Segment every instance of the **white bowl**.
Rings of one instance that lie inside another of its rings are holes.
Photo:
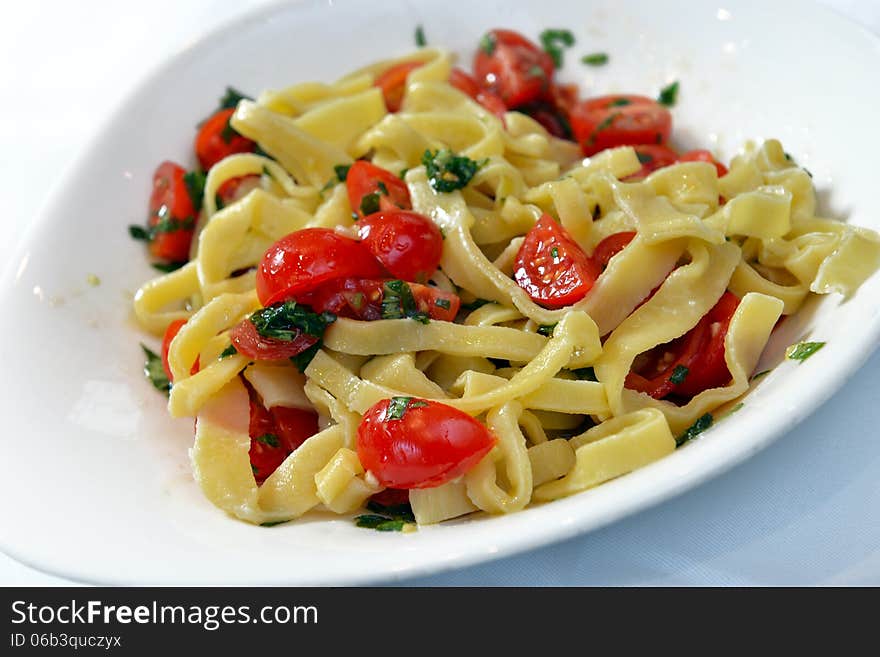
[[[518,1],[449,4],[420,0],[364,12],[362,2],[310,3],[264,10],[206,37],[153,74],[116,113],[31,230],[0,283],[0,326],[6,369],[0,387],[0,411],[8,423],[0,446],[1,550],[27,563],[70,578],[103,583],[347,584],[393,579],[465,565],[532,548],[599,527],[681,492],[751,456],[817,408],[866,358],[880,337],[880,278],[874,276],[846,304],[832,297],[810,305],[802,316],[783,325],[765,354],[766,363],[779,363],[784,346],[806,335],[829,344],[802,365],[784,361],[747,396],[744,408],[668,458],[586,493],[505,517],[481,517],[400,535],[360,530],[347,519],[319,515],[274,528],[253,527],[228,518],[204,500],[188,469],[192,422],[168,419],[163,398],[142,377],[139,341],[146,340],[130,319],[130,293],[154,273],[124,228],[143,219],[153,168],[164,158],[188,161],[195,123],[209,112],[227,84],[252,92],[305,80],[332,79],[363,63],[411,50],[415,25],[424,24],[430,43],[449,47],[469,58],[484,29],[507,26],[535,37],[545,27],[569,27],[579,39],[562,76],[589,93],[619,91],[652,94],[674,78],[682,82],[673,138],[681,147],[709,147],[728,158],[746,138],[776,137],[814,174],[824,213],[880,229],[880,204],[874,184],[874,151],[865,147],[865,126],[873,125],[880,94],[873,83],[880,60],[879,40],[826,10],[800,2],[693,3]],[[599,50],[611,53],[611,64],[597,69],[581,67],[577,55]],[[98,288],[86,284],[91,272],[102,278]]]

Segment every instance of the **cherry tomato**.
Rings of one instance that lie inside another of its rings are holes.
[[[572,135],[568,121],[563,113],[558,110],[553,104],[542,101],[519,107],[518,110],[526,114],[542,125],[552,136],[563,139],[570,139]]]
[[[317,416],[316,412],[284,407],[275,407],[267,410],[253,389],[248,385],[250,400],[249,434],[251,439],[249,455],[252,468],[256,481],[260,483],[273,473],[284,460],[308,438],[318,431]]]
[[[171,322],[168,326],[164,335],[161,350],[162,365],[165,373],[169,381],[173,383],[173,377],[168,360],[168,355],[171,342],[186,322],[185,318]],[[190,374],[193,375],[197,373],[200,368],[198,357],[191,368]]]
[[[229,120],[236,109],[231,108],[218,111],[209,118],[201,125],[195,141],[195,152],[202,168],[207,171],[219,161],[232,154],[253,152],[255,146],[255,142],[239,134],[229,124]]]
[[[382,91],[386,106],[389,112],[397,112],[400,108],[406,84],[407,77],[411,71],[422,66],[423,62],[403,62],[388,69],[379,75],[374,82],[374,86],[379,87]]]
[[[637,232],[626,231],[613,234],[601,240],[594,250],[591,256],[592,261],[601,269],[605,268],[612,257],[624,249],[635,237]]]
[[[485,109],[499,118],[503,121],[507,108],[503,101],[496,95],[490,91],[482,89],[474,78],[464,71],[458,68],[453,68],[450,74],[449,84],[458,89],[472,98]]]
[[[521,34],[510,30],[496,29],[488,32],[483,38],[475,56],[473,68],[478,83],[485,89],[499,96],[509,109],[534,101],[548,92],[552,83],[554,71],[554,64],[551,56]]]
[[[358,428],[357,453],[364,468],[373,474],[383,486],[401,489],[427,488],[439,486],[467,472],[491,450],[497,440],[486,427],[465,413],[442,403],[414,398],[398,397],[379,401],[366,412]]]
[[[579,101],[579,87],[575,84],[553,84],[550,88],[548,95],[549,100],[559,113],[560,111],[564,116],[568,116],[573,108]]]
[[[328,280],[350,277],[374,278],[382,276],[382,268],[367,248],[357,241],[325,228],[307,228],[290,234],[280,239],[266,251],[258,267],[256,275],[256,290],[261,303],[266,306],[305,294]]]
[[[720,178],[728,173],[728,169],[722,163],[718,162],[708,150],[691,150],[679,156],[678,161],[682,162],[695,161],[705,162],[713,164],[716,168],[718,177]]]
[[[318,414],[314,411],[280,406],[276,406],[269,409],[277,431],[277,435],[281,438],[287,449],[294,451],[310,437],[318,432]]]
[[[592,155],[605,149],[623,145],[666,144],[670,136],[672,121],[670,112],[651,98],[633,95],[610,95],[585,100],[575,105],[571,111],[570,118],[574,135],[586,155]]]
[[[185,169],[170,161],[164,161],[156,170],[153,177],[153,189],[150,197],[149,208],[150,216],[147,224],[156,232],[148,247],[153,256],[175,262],[184,262],[189,260],[189,254],[196,217],[195,209],[184,180]]]
[[[363,243],[370,251],[395,278],[422,283],[426,282],[438,267],[443,249],[443,237],[438,227],[428,218],[411,211],[394,210],[369,214],[358,222],[359,235]]]
[[[358,160],[350,167],[346,179],[346,183],[349,200],[352,211],[362,218],[365,214],[362,208],[365,196],[376,194],[378,198],[378,210],[411,209],[411,203],[408,189],[405,182],[393,174],[366,161]]]
[[[226,181],[217,189],[216,195],[219,199],[218,208],[227,206],[239,200],[245,196],[251,191],[259,186],[261,177],[258,175],[248,175],[232,178]]]
[[[514,266],[514,279],[529,295],[533,301],[550,308],[557,308],[573,304],[583,298],[592,287],[601,270],[583,251],[563,227],[545,213],[527,234],[516,256]]]
[[[385,489],[371,496],[370,500],[382,506],[387,507],[397,506],[409,503],[409,491],[405,489],[385,488]]]
[[[642,168],[637,172],[627,177],[626,181],[635,180],[640,180],[644,178],[654,171],[672,165],[679,161],[677,153],[666,146],[648,144],[646,145],[638,145],[633,147],[639,160],[642,164]]]
[[[238,352],[252,360],[282,360],[298,355],[318,342],[318,338],[301,332],[296,338],[290,341],[267,337],[260,335],[255,325],[248,319],[244,319],[232,329],[230,336],[232,343]]]
[[[353,279],[339,279],[326,283],[303,299],[302,302],[308,304],[316,312],[331,312],[338,316],[367,321],[383,319],[382,303],[385,295],[385,281],[374,279]],[[441,321],[454,321],[460,307],[460,300],[457,295],[429,286],[412,283],[407,283],[413,297],[416,310],[426,314],[431,319]]]
[[[732,317],[740,300],[730,292],[726,292],[717,303],[700,321],[696,326],[683,336],[665,345],[660,345],[649,352],[640,356],[638,370],[631,371],[625,380],[628,388],[644,392],[659,400],[671,394],[678,396],[691,397],[707,389],[724,385],[731,377],[726,364],[724,340]],[[671,380],[677,368],[683,373],[678,384]]]

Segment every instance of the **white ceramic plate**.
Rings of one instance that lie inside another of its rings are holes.
[[[764,358],[768,364],[779,362],[784,346],[807,335],[829,344],[804,364],[783,363],[746,398],[745,407],[686,448],[653,465],[580,495],[506,517],[485,517],[427,528],[406,536],[355,529],[350,520],[318,515],[272,529],[254,527],[229,519],[203,499],[190,474],[187,457],[192,422],[168,419],[163,400],[141,376],[140,333],[130,318],[130,294],[153,273],[124,227],[142,219],[154,167],[165,157],[188,162],[194,124],[209,111],[227,83],[251,92],[309,79],[331,79],[363,63],[410,50],[416,24],[424,24],[430,43],[448,46],[469,58],[480,34],[489,27],[509,27],[533,36],[546,27],[569,27],[579,38],[563,76],[590,93],[622,91],[651,94],[673,79],[682,80],[673,138],[681,147],[710,147],[728,158],[745,139],[775,136],[814,174],[824,212],[880,229],[880,204],[874,184],[874,153],[865,147],[863,128],[874,123],[880,94],[873,82],[880,60],[880,41],[825,9],[800,2],[749,3],[641,2],[522,2],[444,3],[412,1],[365,11],[363,3],[307,3],[263,11],[211,35],[167,63],[127,101],[63,184],[7,269],[0,285],[0,333],[6,368],[0,384],[0,414],[7,422],[0,447],[1,549],[28,564],[70,578],[103,583],[348,584],[393,579],[465,565],[527,549],[593,529],[683,491],[749,457],[816,409],[867,357],[880,337],[880,279],[876,275],[848,303],[832,297],[812,306],[775,336]],[[611,53],[611,64],[597,70],[579,66],[576,55],[601,50]],[[92,272],[102,279],[99,287],[86,284]],[[35,443],[43,460],[34,467]]]

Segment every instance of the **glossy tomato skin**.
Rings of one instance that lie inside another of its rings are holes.
[[[490,91],[481,88],[475,79],[460,68],[453,68],[450,74],[449,84],[458,89],[473,99],[485,109],[496,116],[503,121],[507,108],[502,99]]]
[[[514,261],[514,279],[529,295],[532,300],[546,307],[553,308],[568,306],[582,299],[592,287],[602,270],[586,254],[562,226],[545,213],[526,235]]]
[[[396,398],[378,402],[365,413],[358,428],[357,453],[364,468],[373,474],[383,486],[400,489],[411,489],[436,487],[466,473],[492,449],[496,440],[486,427],[470,416],[443,403],[413,398]],[[400,399],[409,399],[397,420],[388,410]]]
[[[224,182],[217,190],[216,195],[219,200],[218,207],[221,202],[223,208],[241,199],[254,189],[260,186],[260,175],[248,175],[232,178]]]
[[[338,316],[367,321],[382,319],[382,302],[385,294],[384,287],[387,280],[350,278],[331,281],[323,285],[302,300],[316,312],[330,312]],[[460,298],[455,294],[443,291],[435,287],[413,283],[408,283],[418,311],[425,313],[431,320],[453,322],[460,308]]]
[[[417,68],[423,66],[423,62],[403,62],[388,69],[379,75],[374,82],[374,86],[380,88],[383,94],[386,106],[389,112],[396,112],[400,109],[408,75]]]
[[[294,340],[283,340],[262,336],[250,319],[244,319],[233,328],[230,334],[231,340],[237,351],[251,360],[258,361],[284,360],[297,355],[311,347],[318,342],[318,338],[301,332]]]
[[[390,172],[363,160],[358,160],[350,168],[346,177],[346,186],[352,212],[357,214],[359,218],[363,218],[364,213],[361,209],[363,198],[370,194],[379,193],[379,210],[411,209],[411,204],[409,192],[405,182]]]
[[[152,228],[162,225],[164,229],[157,231],[148,248],[153,256],[175,262],[185,262],[189,260],[189,253],[195,225],[196,213],[184,180],[186,169],[172,162],[166,161],[160,164],[153,176],[153,188],[150,196],[148,225]]]
[[[509,109],[534,101],[546,94],[549,90],[553,80],[554,64],[551,56],[521,34],[510,30],[494,29],[487,33],[481,41],[481,46],[476,53],[473,67],[476,80],[480,86],[498,96]]]
[[[391,275],[402,280],[422,283],[426,282],[439,266],[443,248],[443,235],[431,219],[411,211],[392,210],[370,214],[358,222],[358,232],[362,242]]]
[[[663,145],[668,142],[672,124],[671,114],[666,108],[650,98],[634,95],[610,95],[587,99],[577,104],[572,108],[570,117],[572,129],[575,138],[580,144],[585,155],[592,155],[608,148],[627,145],[659,144]]]
[[[164,335],[161,350],[161,356],[163,369],[169,381],[173,383],[173,377],[168,360],[170,345],[173,340],[179,332],[181,328],[185,325],[187,320],[183,319],[172,321],[168,326]],[[197,374],[200,368],[199,359],[197,358],[190,370],[191,375]]]
[[[716,160],[710,151],[701,149],[697,150],[692,150],[684,153],[679,156],[678,161],[683,162],[689,162],[693,161],[706,162],[714,165],[716,169],[718,177],[722,177],[728,173],[728,170],[726,166]]]
[[[600,269],[604,269],[608,264],[612,257],[624,249],[635,237],[637,233],[633,231],[625,231],[610,235],[599,242],[591,255],[591,259]]]
[[[382,268],[367,248],[357,241],[326,228],[307,228],[290,234],[280,239],[266,251],[258,267],[256,275],[256,290],[261,303],[266,306],[303,295],[329,280],[350,277],[376,278],[382,275]]]
[[[269,409],[278,435],[287,449],[291,452],[296,450],[300,446],[310,437],[318,432],[318,415],[315,411],[280,406],[276,406]]]
[[[626,178],[627,181],[634,180],[640,180],[657,170],[673,165],[679,161],[679,157],[677,153],[667,146],[652,144],[638,145],[633,147],[639,159],[642,164],[642,168],[637,172]]]
[[[318,432],[318,418],[316,412],[284,407],[274,407],[267,410],[253,389],[247,385],[250,397],[249,435],[251,439],[249,455],[254,476],[257,482],[261,483],[275,471],[280,464],[308,438]]]
[[[691,397],[707,389],[725,385],[731,378],[725,359],[725,339],[731,319],[739,304],[739,299],[730,292],[726,292],[708,314],[708,327],[703,350],[700,357],[684,381],[676,386],[676,394]]]
[[[207,119],[201,126],[195,141],[195,149],[196,155],[203,170],[207,171],[219,161],[230,155],[238,153],[248,153],[254,151],[255,142],[234,131],[229,124],[229,120],[235,110],[234,108],[220,110]]]

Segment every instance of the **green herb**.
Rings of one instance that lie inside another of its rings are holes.
[[[377,191],[372,193],[364,195],[361,200],[359,211],[365,216],[378,212],[380,208],[380,192]]]
[[[220,133],[220,135],[225,144],[229,144],[233,138],[239,134],[231,125],[231,121],[232,115],[230,115]]]
[[[218,358],[221,359],[234,355],[238,353],[235,345],[231,344],[223,350],[220,354]]]
[[[272,527],[283,524],[284,524],[290,521],[284,520],[280,520],[282,521],[267,521],[260,524],[261,527]],[[254,468],[255,473],[256,473],[256,469]]]
[[[578,368],[570,371],[580,380],[583,380],[596,382],[598,381],[593,367],[586,367],[582,368]]]
[[[271,447],[276,448],[280,446],[280,441],[278,437],[274,434],[270,433],[266,433],[256,438],[257,441],[263,444],[267,445]]]
[[[607,64],[609,60],[608,54],[603,52],[599,52],[586,55],[581,58],[581,63],[592,66],[599,66]]]
[[[672,373],[668,379],[670,383],[677,385],[683,383],[687,377],[689,373],[689,368],[681,365],[676,365]]]
[[[129,234],[134,240],[151,241],[150,233],[146,229],[141,226],[137,225],[129,225],[128,228]]]
[[[220,100],[220,109],[228,109],[235,108],[241,100],[253,100],[250,97],[242,93],[231,87],[227,87],[224,95]]]
[[[706,413],[695,421],[693,425],[688,428],[683,434],[676,438],[676,445],[680,446],[691,440],[709,428],[713,422],[713,417],[710,413]]]
[[[435,152],[426,149],[422,157],[422,164],[426,167],[429,183],[433,190],[437,192],[446,193],[460,189],[466,186],[481,167],[488,163],[488,158],[478,162],[464,156],[459,156],[447,149],[441,149]]]
[[[153,268],[164,273],[169,273],[175,271],[180,268],[187,264],[187,262],[174,262],[164,263],[154,262],[150,263]]]
[[[384,421],[394,420],[398,420],[402,418],[406,412],[409,404],[412,400],[412,397],[398,396],[390,398]]]
[[[484,34],[481,38],[479,42],[479,49],[486,54],[490,56],[494,53],[496,46],[496,40],[494,34],[490,33]]]
[[[204,190],[206,179],[206,173],[196,170],[184,173],[183,180],[195,211],[197,213],[201,210],[202,206]]]
[[[540,325],[537,330],[537,333],[548,337],[552,337],[554,330],[558,323],[547,325]]]
[[[625,106],[630,105],[632,101],[626,98],[619,98],[609,103],[608,107],[614,107]]]
[[[416,522],[409,502],[397,505],[389,505],[387,506],[371,500],[366,505],[367,509],[377,514],[386,516],[391,519],[402,520],[409,522]]]
[[[440,298],[435,300],[435,306],[436,306],[445,310],[449,310],[451,308],[451,304],[450,300]]]
[[[146,376],[157,390],[167,393],[171,388],[171,383],[164,369],[162,358],[144,345],[140,344],[146,357],[144,372]]]
[[[415,42],[418,47],[426,47],[427,43],[426,39],[422,25],[418,25],[415,31]]]
[[[527,74],[531,77],[546,79],[546,74],[544,70],[541,66],[535,65],[530,67]]]
[[[658,102],[662,105],[669,107],[676,105],[679,88],[679,82],[675,81],[662,89],[658,97]]]
[[[611,126],[614,121],[620,114],[620,112],[613,112],[595,127],[589,136],[587,142],[589,144],[593,144],[595,141],[599,133]]]
[[[129,225],[128,230],[130,235],[133,239],[151,242],[159,233],[167,233],[174,232],[178,230],[189,230],[193,228],[195,223],[192,217],[181,219],[170,217],[168,207],[163,205],[155,215],[160,220],[154,225],[146,228],[136,225]]]
[[[636,151],[637,157],[640,163],[645,164],[649,163],[653,161],[653,157],[649,154]]]
[[[410,287],[407,283],[401,280],[391,280],[384,283],[384,292],[382,302],[382,319],[397,319],[410,318],[426,325],[430,321],[428,315],[418,309]]]
[[[756,374],[751,377],[751,381],[754,381],[759,379],[765,376],[771,372],[773,370],[769,369],[768,370],[764,370]]]
[[[294,364],[301,373],[305,372],[306,369],[322,346],[322,342],[320,339],[319,341],[307,349],[292,357],[289,358],[290,362]]]
[[[546,29],[538,36],[543,48],[551,57],[556,68],[561,68],[563,64],[563,49],[574,45],[575,39],[571,31],[564,29]]]
[[[225,207],[225,203],[223,199],[220,194],[215,194],[215,204],[217,211],[221,210]]]
[[[374,529],[378,531],[401,531],[406,523],[402,520],[390,520],[382,516],[370,514],[366,514],[355,517],[356,526],[363,528],[367,528]]]
[[[409,170],[409,168],[405,168],[401,170],[399,174],[399,178],[402,180],[406,178],[405,177],[407,173]]]
[[[272,157],[270,154],[265,151],[257,144],[254,148],[253,153],[256,155],[272,159]]]
[[[462,303],[460,307],[465,310],[469,311],[473,311],[478,309],[487,304],[492,303],[492,301],[486,299],[478,298],[473,301],[468,303]]]
[[[280,304],[276,304],[256,311],[250,316],[250,320],[261,336],[286,341],[293,341],[303,334],[321,338],[327,326],[336,320],[336,316],[328,312],[317,314],[307,306],[298,304],[294,301],[287,301]]]
[[[259,471],[257,467],[252,464],[251,463],[252,474],[256,476],[257,475]]]
[[[792,360],[804,361],[815,353],[825,345],[825,342],[803,342],[789,346],[786,350],[786,357]]]
[[[346,182],[348,173],[351,167],[351,165],[340,164],[342,165],[334,165],[334,171],[338,182]]]
[[[551,254],[554,259],[558,259],[559,255],[558,247],[553,246],[551,250]]]

